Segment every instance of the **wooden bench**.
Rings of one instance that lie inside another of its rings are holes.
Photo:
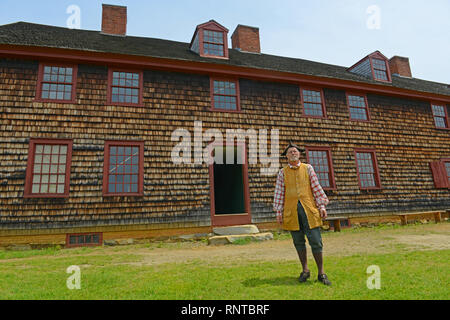
[[[446,211],[432,211],[428,212],[420,212],[406,213],[398,214],[401,220],[401,225],[406,225],[408,220],[408,217],[423,215],[433,215],[436,223],[441,222],[441,214],[445,212]]]
[[[334,233],[335,232],[340,232],[341,230],[341,222],[342,220],[346,220],[349,218],[345,217],[328,216],[325,220],[326,221],[333,222]]]

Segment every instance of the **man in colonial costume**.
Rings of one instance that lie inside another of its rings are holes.
[[[292,143],[289,144],[281,155],[287,157],[288,165],[282,168],[278,173],[275,190],[273,207],[277,214],[277,220],[285,231],[289,229],[303,269],[299,277],[299,282],[305,282],[310,276],[310,271],[307,264],[307,255],[305,238],[305,234],[311,247],[314,258],[318,268],[318,280],[326,285],[332,285],[324,272],[322,250],[323,246],[321,237],[320,228],[323,224],[322,220],[328,216],[325,207],[329,201],[327,197],[319,183],[316,173],[311,165],[300,162],[300,154],[305,152],[303,149]]]

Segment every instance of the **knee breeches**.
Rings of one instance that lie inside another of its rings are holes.
[[[300,202],[298,202],[298,206],[297,208],[299,224],[300,227],[298,231],[291,231],[291,235],[294,243],[295,248],[299,251],[306,250],[305,234],[311,247],[313,253],[322,252],[323,245],[320,231],[320,227],[310,229],[307,219],[306,214]]]

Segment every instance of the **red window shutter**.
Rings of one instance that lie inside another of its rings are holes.
[[[445,167],[443,162],[441,161],[434,161],[430,163],[431,170],[432,172],[435,185],[436,188],[448,188],[449,184]]]

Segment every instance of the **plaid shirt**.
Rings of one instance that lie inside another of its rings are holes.
[[[312,192],[315,199],[316,204],[319,209],[326,206],[329,202],[329,200],[319,183],[317,176],[313,168],[310,164],[307,164],[307,168],[310,179]],[[283,169],[281,169],[278,174],[275,188],[274,197],[273,207],[277,214],[277,216],[282,216],[283,210],[284,209],[285,191],[284,176]],[[290,167],[294,167],[292,166],[289,164]]]

